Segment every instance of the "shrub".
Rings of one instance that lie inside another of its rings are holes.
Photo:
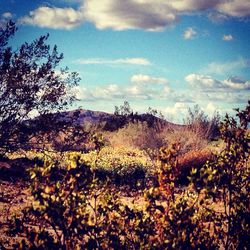
[[[234,118],[227,115],[221,125],[221,136],[225,143],[225,148],[216,156],[214,160],[207,163],[197,172],[195,168],[191,179],[198,192],[203,188],[207,193],[208,197],[213,198],[215,200],[221,200],[224,211],[220,214],[215,214],[213,217],[214,223],[222,225],[221,227],[217,229],[218,235],[221,245],[223,245],[225,249],[248,249],[250,242],[250,227],[249,222],[250,214],[249,201],[250,181],[249,177],[250,173],[249,154],[249,147],[250,139],[248,131],[248,127],[250,120],[250,100],[245,110],[241,111],[237,110],[236,116],[238,121]]]
[[[250,242],[250,231],[249,220],[250,216],[249,201],[250,174],[249,155],[249,144],[250,140],[248,132],[248,126],[250,119],[250,101],[245,110],[241,111],[237,110],[238,121],[234,118],[226,116],[224,121],[221,125],[221,136],[225,143],[225,148],[202,166],[193,167],[190,178],[190,185],[184,189],[179,187],[176,177],[178,178],[178,144],[174,144],[168,148],[162,148],[159,157],[160,162],[159,183],[159,187],[154,188],[147,194],[150,202],[150,214],[153,219],[157,214],[156,222],[157,220],[155,234],[159,236],[161,240],[156,243],[160,249],[236,249],[248,249]],[[163,206],[159,208],[159,204],[166,204]]]
[[[34,217],[39,227],[37,230],[24,224],[24,231],[28,241],[23,241],[19,244],[19,248],[24,249],[88,249],[105,248],[106,243],[110,245],[115,244],[121,247],[122,243],[119,238],[112,237],[112,231],[116,229],[116,224],[110,223],[117,215],[111,212],[117,210],[115,206],[118,206],[113,199],[116,195],[111,195],[109,190],[95,185],[94,175],[90,167],[79,162],[79,157],[70,160],[67,169],[58,175],[58,170],[61,169],[56,163],[48,159],[44,160],[44,165],[30,169],[31,185],[31,189],[33,197],[33,202],[31,207],[26,213],[25,220],[29,220],[34,221]]]
[[[205,149],[201,149],[199,150],[191,150],[184,154],[177,157],[177,160],[178,176],[176,177],[177,181],[181,184],[188,184],[188,175],[189,177],[193,168],[198,169],[200,169],[205,163],[213,158],[212,152],[209,150]]]
[[[120,192],[116,192],[105,185],[101,186],[96,183],[94,170],[89,166],[81,163],[80,159],[76,154],[69,160],[67,169],[58,175],[58,171],[61,167],[57,163],[45,158],[44,165],[30,169],[31,185],[31,190],[33,198],[32,206],[26,211],[21,224],[19,233],[26,238],[13,247],[16,249],[120,249],[131,249],[143,247],[148,241],[148,236],[151,229],[146,227],[150,225],[150,218],[140,210],[129,206],[120,200],[121,196]],[[34,223],[39,227],[33,227],[29,225]]]
[[[90,152],[86,154],[81,154],[81,161],[87,164],[90,164],[100,178],[104,177],[108,177],[115,181],[116,183],[133,184],[133,182],[140,179],[144,179],[146,175],[148,175],[153,172],[153,164],[152,162],[145,152],[137,149],[120,147],[119,148],[107,147],[103,147],[99,152],[95,151]]]
[[[195,131],[192,130],[188,127],[181,127],[183,128],[178,128],[174,130],[166,129],[168,130],[163,131],[161,136],[163,137],[164,143],[164,144],[169,146],[173,144],[173,143],[177,143],[181,145],[180,146],[178,153],[180,155],[187,153],[189,151],[195,150],[199,150],[203,149],[208,145],[208,141]]]
[[[218,113],[214,113],[212,117],[210,118],[205,114],[203,110],[197,105],[196,105],[192,108],[194,109],[189,108],[187,117],[184,121],[184,122],[190,129],[192,131],[200,135],[200,137],[211,140],[219,136],[219,131],[220,117]]]
[[[162,141],[158,134],[154,128],[148,126],[147,122],[141,122],[137,121],[139,122],[131,122],[126,125],[118,130],[114,132],[108,133],[106,133],[106,136],[112,147],[127,147],[131,148],[132,147],[142,149],[154,148],[158,148],[162,145]]]
[[[182,188],[176,180],[178,176],[178,151],[180,147],[180,143],[175,143],[166,148],[161,148],[158,160],[159,167],[158,180],[158,185],[145,191],[142,209],[128,204],[122,204],[119,192],[115,192],[106,186],[96,185],[95,174],[93,166],[104,166],[108,169],[124,164],[114,156],[121,154],[125,158],[135,157],[144,158],[142,151],[136,153],[131,150],[104,148],[100,150],[101,159],[97,152],[92,152],[94,160],[90,160],[91,166],[86,165],[88,154],[82,156],[72,154],[72,159],[69,159],[68,167],[58,175],[59,166],[55,163],[46,160],[42,166],[31,169],[30,173],[32,181],[31,185],[34,203],[27,215],[40,220],[38,232],[26,232],[29,239],[28,248],[35,249],[152,249],[248,249],[250,242],[249,237],[250,233],[249,220],[250,216],[249,201],[250,174],[249,163],[249,144],[250,140],[248,130],[250,107],[250,102],[245,110],[236,112],[239,122],[227,115],[221,127],[221,135],[225,143],[225,149],[201,167],[193,168],[190,178],[190,186]],[[128,163],[134,166],[139,165],[132,163],[129,158]],[[50,236],[49,231],[50,230],[55,233]],[[25,249],[24,242],[21,248]]]

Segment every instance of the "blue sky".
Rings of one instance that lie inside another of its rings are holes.
[[[64,53],[64,59],[61,66],[67,66],[73,71],[78,71],[82,79],[76,91],[79,101],[74,107],[81,106],[88,109],[114,112],[114,105],[121,105],[124,100],[128,100],[134,110],[141,112],[146,111],[149,106],[162,111],[167,118],[180,123],[189,108],[197,104],[210,116],[216,109],[221,113],[230,112],[233,108],[245,106],[250,95],[250,0],[170,0],[54,0],[41,1],[13,0],[0,0],[1,25],[11,18],[17,22],[19,29],[12,43],[15,47],[26,41],[31,41],[35,38],[46,33],[50,34],[49,43],[58,45],[58,50]]]

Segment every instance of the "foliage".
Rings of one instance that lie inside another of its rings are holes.
[[[114,114],[117,116],[128,116],[133,115],[133,111],[128,101],[124,101],[124,104],[119,107],[117,106],[115,106],[115,109]]]
[[[128,101],[124,101],[124,104],[120,106],[121,107],[115,106],[115,108],[114,115],[107,118],[105,123],[104,130],[109,131],[115,131],[122,128],[127,125],[131,123],[139,124],[140,123],[146,123],[149,128],[153,128],[156,132],[160,132],[168,123],[164,118],[161,112],[154,110],[151,108],[149,108],[147,113],[143,114],[138,114],[138,112],[134,112],[130,105]]]
[[[132,147],[142,149],[144,150],[149,148],[154,149],[158,149],[163,143],[163,141],[161,137],[154,128],[148,126],[147,122],[141,122],[137,121],[139,122],[131,122],[119,129],[115,132],[107,132],[104,134],[107,139],[113,147]]]
[[[204,138],[201,134],[196,131],[194,131],[188,127],[181,127],[179,128],[174,129],[170,129],[168,128],[163,130],[160,136],[160,138],[161,136],[163,141],[163,145],[167,145],[170,146],[174,143],[178,143],[179,145],[179,149],[178,153],[180,156],[194,150],[201,150],[207,147],[208,143],[208,140]]]
[[[161,166],[159,176],[159,186],[153,193],[160,194],[157,196],[150,196],[151,200],[156,204],[157,201],[162,200],[166,202],[166,207],[158,220],[159,223],[158,228],[165,228],[160,234],[164,240],[164,248],[171,249],[219,249],[222,247],[226,249],[248,249],[250,228],[249,223],[250,212],[249,207],[249,189],[250,185],[249,178],[250,169],[249,162],[249,141],[248,126],[250,119],[250,101],[245,110],[241,111],[237,110],[237,115],[239,122],[234,118],[226,116],[224,121],[221,125],[221,136],[226,145],[225,149],[204,165],[193,168],[189,187],[185,189],[181,188],[176,181],[176,177],[178,177],[178,165],[177,158],[178,144],[174,144],[169,148],[161,150],[160,160]],[[155,209],[151,212],[155,214]]]
[[[71,155],[66,169],[62,169],[59,162],[45,161],[43,166],[39,165],[31,169],[30,173],[32,181],[31,185],[34,202],[32,208],[27,213],[26,218],[38,220],[40,228],[37,232],[26,232],[29,240],[19,247],[35,249],[39,248],[48,249],[120,249],[248,249],[250,232],[249,221],[250,214],[249,207],[249,137],[248,126],[250,118],[250,102],[244,111],[237,111],[238,123],[235,118],[227,116],[221,126],[221,135],[225,143],[225,149],[216,155],[202,166],[193,167],[188,186],[183,187],[177,180],[180,173],[178,166],[178,152],[181,146],[178,142],[160,149],[158,160],[157,185],[145,190],[140,206],[136,206],[139,199],[131,203],[126,202],[118,191],[96,181],[94,167],[99,166],[109,169],[118,166],[124,167],[128,164],[136,165],[130,157],[138,156],[142,159],[144,153],[125,150],[108,148],[103,148],[98,152],[83,155],[75,153]],[[127,162],[117,158],[120,154]]]
[[[39,228],[33,228],[23,224],[21,225],[22,231],[17,233],[26,234],[26,239],[19,243],[16,247],[20,249],[115,249],[132,249],[137,248],[141,245],[140,239],[148,239],[142,233],[141,228],[146,232],[146,224],[149,218],[144,216],[141,210],[131,208],[120,200],[121,194],[110,189],[106,186],[101,186],[97,184],[93,170],[88,166],[81,163],[79,157],[75,155],[69,162],[68,168],[64,171],[54,162],[48,159],[41,165],[34,168],[30,169],[30,175],[32,182],[31,189],[33,197],[33,202],[31,208],[26,211],[23,221],[35,221],[39,224]],[[135,234],[132,230],[136,227],[138,231]]]
[[[79,247],[93,249],[97,247],[102,237],[102,233],[97,224],[104,223],[104,210],[100,210],[97,204],[98,191],[95,188],[95,184],[93,178],[93,173],[89,167],[80,163],[78,158],[70,160],[67,170],[63,171],[53,162],[46,160],[43,166],[38,166],[30,171],[31,179],[33,180],[31,188],[34,199],[32,207],[28,212],[29,217],[35,216],[36,218],[40,218],[41,223],[39,232],[32,232],[33,236],[29,241],[29,248],[35,248],[42,247],[48,249],[57,248],[66,249],[75,249]],[[51,227],[54,237],[49,236],[46,227]],[[106,204],[109,200],[108,195],[101,202]],[[98,193],[102,193],[101,189]],[[81,240],[79,237],[81,234]]]
[[[202,137],[210,140],[215,138],[218,137],[219,133],[219,129],[220,117],[218,113],[214,113],[212,117],[210,119],[198,105],[194,105],[193,109],[189,108],[187,117],[184,121],[184,122],[190,129],[192,131],[198,134]]]
[[[0,154],[4,153],[8,150],[14,150],[23,146],[34,133],[37,123],[41,129],[45,125],[53,123],[52,114],[48,115],[48,112],[59,110],[69,104],[75,99],[73,93],[69,91],[72,87],[76,85],[79,80],[77,73],[70,73],[67,68],[63,69],[58,68],[59,63],[63,58],[63,54],[59,54],[55,45],[52,49],[46,43],[48,39],[48,35],[42,36],[30,43],[24,43],[15,51],[8,45],[10,39],[15,33],[17,29],[14,23],[10,21],[4,28],[0,27]],[[29,123],[28,120],[34,114],[42,116],[39,121],[37,117],[36,123]]]
[[[211,197],[215,200],[222,199],[222,203],[224,211],[220,214],[213,217],[215,223],[219,223],[223,226],[219,229],[219,234],[221,242],[226,249],[247,249],[250,243],[250,229],[249,220],[250,216],[249,203],[249,198],[250,184],[249,177],[250,173],[249,150],[249,145],[250,139],[248,131],[248,127],[250,120],[250,100],[245,110],[239,111],[237,108],[237,115],[238,121],[234,118],[227,115],[226,116],[221,126],[221,136],[225,143],[225,149],[218,155],[217,155],[214,161],[209,162],[203,166],[199,172],[193,174],[192,179],[193,182],[198,191],[204,185],[208,194]]]
[[[151,176],[155,171],[152,161],[148,155],[148,153],[142,150],[131,148],[103,146],[105,147],[97,148],[88,152],[84,153],[77,151],[67,151],[63,152],[49,151],[42,151],[42,152],[33,150],[22,153],[28,158],[30,162],[37,162],[38,164],[43,163],[44,159],[47,158],[54,162],[58,162],[58,168],[65,170],[72,160],[78,157],[80,162],[85,165],[90,166],[93,171],[95,172],[96,176],[102,178],[100,179],[105,179],[109,178],[118,183],[123,184],[127,183],[128,184],[140,179],[143,179],[147,176]],[[21,152],[17,155],[12,154],[9,157],[20,159]],[[96,135],[99,139],[97,140],[102,140]]]
[[[81,161],[85,163],[90,164],[100,178],[104,178],[109,177],[117,183],[124,184],[132,184],[140,179],[144,179],[146,175],[150,175],[153,171],[153,164],[152,162],[145,152],[137,149],[120,147],[120,148],[107,147],[103,147],[100,151],[92,151],[86,154],[81,154]]]
[[[197,169],[197,172],[207,161],[212,160],[213,156],[212,152],[205,148],[203,149],[195,150],[191,150],[186,153],[177,156],[177,165],[178,173],[176,177],[177,182],[178,182],[183,185],[189,183],[188,178],[190,175],[193,168]]]

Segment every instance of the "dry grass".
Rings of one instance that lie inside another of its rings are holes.
[[[190,151],[197,150],[201,150],[207,147],[208,143],[208,141],[201,136],[201,134],[195,132],[186,127],[185,127],[173,130],[166,130],[161,133],[161,138],[162,136],[165,145],[171,145],[175,143],[181,144],[180,145],[180,149],[179,154],[184,154]]]
[[[156,133],[155,129],[151,128],[149,128],[146,122],[138,122],[134,123],[130,123],[125,126],[117,131],[113,132],[107,132],[103,135],[109,142],[112,147],[130,147],[142,149],[155,148],[160,148],[162,145],[162,139],[160,136],[160,134]]]

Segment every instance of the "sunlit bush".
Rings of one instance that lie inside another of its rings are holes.
[[[81,154],[81,161],[86,164],[89,164],[96,172],[98,177],[108,177],[120,183],[131,183],[137,179],[144,179],[148,175],[152,174],[154,170],[152,161],[149,157],[145,152],[138,149],[130,148],[119,147],[115,148],[111,147],[105,147],[98,151],[92,151],[86,154]]]
[[[114,132],[112,132],[106,133],[106,137],[107,139],[113,147],[132,147],[141,149],[154,148],[159,148],[162,144],[162,139],[156,129],[148,126],[147,122],[141,122],[137,121],[139,122],[131,122],[129,123],[125,126]]]
[[[162,135],[165,145],[170,145],[174,143],[179,143],[180,147],[178,153],[180,155],[187,153],[188,151],[195,150],[199,150],[203,149],[208,145],[208,141],[202,137],[201,138],[200,134],[193,131],[188,127],[184,127],[180,128],[163,131],[161,137]]]
[[[206,149],[195,150],[191,150],[184,154],[178,156],[177,159],[178,163],[177,164],[178,172],[177,181],[182,184],[187,184],[188,182],[188,178],[186,177],[190,176],[191,172],[193,168],[200,169],[205,163],[213,158],[212,152],[209,150],[205,148]]]

